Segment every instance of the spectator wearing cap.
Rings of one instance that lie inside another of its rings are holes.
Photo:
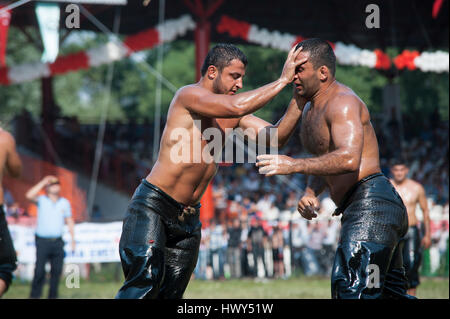
[[[67,223],[72,239],[72,251],[75,251],[74,228],[74,222],[72,218],[70,202],[68,200],[60,196],[61,189],[59,180],[53,176],[46,176],[26,193],[26,198],[37,205],[38,214],[37,217],[37,226],[35,235],[36,245],[36,263],[30,298],[40,298],[42,293],[42,289],[45,282],[45,266],[46,262],[50,262],[51,269],[50,274],[50,287],[48,297],[50,300],[58,297],[58,284],[62,273],[64,256],[64,242],[62,238],[63,235],[64,223]],[[44,187],[46,195],[38,195]]]

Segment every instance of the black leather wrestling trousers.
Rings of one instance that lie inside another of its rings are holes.
[[[379,173],[367,177],[352,187],[337,210],[342,212],[340,240],[336,252],[332,275],[332,299],[367,299],[390,298],[411,298],[406,293],[407,285],[402,255],[402,240],[408,229],[408,219],[406,209],[400,197],[388,179]]]
[[[403,263],[405,270],[406,275],[408,282],[408,288],[416,288],[420,283],[419,269],[421,264],[422,258],[422,253],[421,240],[422,238],[420,230],[417,226],[410,226],[406,235],[404,238],[404,245],[402,254],[403,256]]]
[[[119,247],[120,257],[125,277],[125,281],[115,298],[131,298],[135,299],[142,298],[181,299],[196,265],[201,237],[201,224],[199,218],[200,204],[188,210],[184,206],[176,201],[157,187],[143,180],[136,190],[128,207],[124,221]]]
[[[5,282],[6,286],[5,292],[7,291],[12,281],[13,273],[17,267],[17,258],[12,239],[9,231],[3,206],[4,205],[0,204],[0,278]]]

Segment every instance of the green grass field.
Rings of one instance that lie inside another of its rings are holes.
[[[301,277],[284,280],[269,280],[265,282],[257,282],[250,279],[215,281],[210,281],[192,280],[189,285],[185,293],[184,298],[189,299],[267,299],[330,299],[330,278],[311,278]],[[121,286],[121,282],[113,280],[105,280],[105,278],[94,278],[89,281],[80,281],[80,288],[72,288],[70,289],[65,286],[65,277],[61,280],[59,293],[61,298],[72,299],[94,299],[113,298],[116,293]],[[422,278],[422,283],[418,290],[418,297],[429,299],[449,299],[449,282],[448,278]],[[28,298],[30,290],[30,283],[16,281],[4,297],[6,299],[16,298],[21,299]],[[46,296],[48,289],[48,284],[44,290],[43,296]]]

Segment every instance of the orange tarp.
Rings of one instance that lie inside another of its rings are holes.
[[[210,183],[207,188],[202,197],[201,202],[200,215],[200,219],[202,223],[203,227],[204,225],[205,227],[214,216],[214,205],[212,187],[212,183]]]

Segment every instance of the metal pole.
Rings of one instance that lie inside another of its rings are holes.
[[[108,67],[107,78],[106,76],[107,93],[107,97],[105,103],[103,103],[96,144],[95,155],[92,172],[88,194],[88,199],[87,216],[89,220],[92,215],[92,210],[94,205],[97,182],[99,171],[102,154],[104,137],[109,106],[109,101],[111,97],[111,89],[113,77],[114,69],[114,63],[110,63]],[[120,22],[120,9],[116,8],[116,12],[114,24],[114,32],[118,34]]]
[[[400,152],[403,157],[404,153],[404,148],[403,150],[404,142],[403,120],[400,107],[401,107],[399,103],[396,103],[395,108],[396,106],[396,112],[395,116],[397,121],[399,125],[400,150]],[[398,48],[398,46],[396,34],[395,19],[394,10],[394,4],[393,2],[389,2],[390,7],[389,14],[390,12],[391,26],[391,30],[390,28],[391,33],[392,43],[393,47]],[[397,68],[393,68],[395,69],[395,77],[398,78],[399,76],[399,72]]]

